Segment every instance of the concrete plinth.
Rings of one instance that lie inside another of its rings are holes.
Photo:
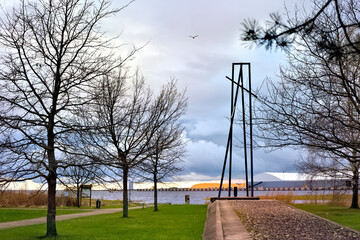
[[[257,197],[214,197],[210,198],[210,201],[213,202],[217,200],[258,200],[261,198]]]

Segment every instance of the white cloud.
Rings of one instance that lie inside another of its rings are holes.
[[[220,181],[218,180],[222,177],[220,176],[216,176],[214,177],[206,175],[200,174],[194,172],[190,172],[189,174],[179,176],[179,178],[183,181],[197,181],[202,182],[207,181],[205,182]]]
[[[183,174],[185,178],[204,179],[220,176],[224,160],[225,148],[229,126],[228,118],[230,109],[230,83],[224,76],[231,76],[231,63],[236,62],[250,62],[252,66],[253,89],[259,86],[266,76],[274,77],[280,63],[284,63],[284,56],[281,51],[268,52],[261,48],[248,49],[240,41],[241,22],[245,19],[250,18],[257,19],[261,23],[269,19],[269,13],[274,12],[284,13],[284,1],[266,1],[260,0],[248,1],[230,0],[226,1],[210,0],[185,0],[181,1],[173,0],[137,0],[127,8],[120,12],[117,17],[109,19],[104,27],[107,31],[120,33],[123,29],[121,41],[139,46],[150,40],[149,44],[137,54],[132,65],[139,66],[146,79],[152,88],[158,88],[172,76],[178,79],[178,88],[187,88],[187,95],[189,99],[189,107],[185,118],[188,136],[192,140],[188,143]],[[254,153],[254,171],[286,171],[294,168],[293,151],[284,151],[280,154],[274,153],[265,153],[256,149]],[[234,149],[234,174],[241,177],[244,171],[242,150]],[[290,0],[285,3],[291,9],[299,0]],[[120,7],[125,3],[121,1],[113,1],[114,6]],[[196,34],[200,35],[195,40],[187,36]],[[241,137],[237,131],[235,137]]]
[[[223,166],[226,148],[224,146],[220,146],[210,141],[198,140],[200,141],[190,141],[187,145],[187,155],[184,162],[184,169],[181,175],[197,174],[199,176],[207,176],[212,178],[214,177],[219,179],[220,178]],[[243,163],[243,158],[233,151],[233,176],[237,178],[243,178],[240,176]],[[227,176],[227,170],[229,165],[227,163],[226,172]]]
[[[184,168],[182,173],[180,173],[182,179],[188,181],[192,180],[199,181],[206,181],[220,179],[224,161],[226,148],[225,146],[218,145],[210,141],[198,140],[200,141],[189,141],[187,145],[187,153],[184,162]],[[272,171],[277,172],[296,172],[295,162],[298,158],[298,152],[291,149],[285,149],[272,152],[264,152],[263,150],[255,149],[254,151],[253,164],[254,175],[259,173]],[[232,178],[245,179],[245,166],[243,154],[243,150],[234,146],[233,151]],[[229,158],[228,157],[226,167],[225,178],[226,180],[228,176]],[[250,178],[250,161],[248,155],[248,173]]]
[[[196,142],[190,141],[187,145],[187,155],[186,159],[184,163],[184,174],[190,174],[191,172],[195,172],[199,174],[210,176],[215,176],[219,175],[223,160],[222,161],[225,151],[225,147],[219,146],[212,142],[208,142],[203,140],[195,141]]]
[[[207,137],[212,135],[216,135],[227,134],[229,127],[229,121],[223,117],[222,119],[213,119],[199,120],[195,122],[192,126],[189,126],[189,134],[192,135],[203,137]]]
[[[255,170],[257,173],[264,172],[296,172],[295,162],[299,157],[299,152],[289,148],[285,148],[285,149],[273,151],[274,152],[265,152],[261,150],[254,151],[254,160]]]

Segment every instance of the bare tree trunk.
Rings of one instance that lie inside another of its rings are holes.
[[[127,185],[128,181],[128,169],[129,168],[125,167],[123,169],[123,217],[128,217],[128,189]]]
[[[49,168],[49,174],[47,179],[48,181],[48,202],[47,225],[47,230],[46,237],[53,237],[57,236],[56,225],[56,182],[57,178],[56,169],[56,161],[54,147],[54,138],[55,140],[54,133],[54,112],[56,111],[56,107],[53,107],[52,113],[49,117],[49,128],[47,133],[48,141],[48,151],[47,149]],[[53,106],[56,106],[54,103]]]
[[[77,186],[77,203],[76,201],[77,207],[80,207],[81,206],[80,201],[80,187],[78,183]]]
[[[158,191],[157,186],[157,176],[155,172],[154,175],[154,211],[158,211],[158,194],[156,193],[158,193],[157,189]]]
[[[46,237],[52,237],[57,236],[56,225],[56,175],[55,173],[51,171],[48,178],[48,203],[47,222],[47,230]]]
[[[353,176],[352,177],[352,193],[353,191],[352,198],[352,202],[350,208],[353,208],[358,209],[359,207],[358,200],[358,191],[359,173],[359,169],[357,161],[356,163],[351,163],[352,167]]]

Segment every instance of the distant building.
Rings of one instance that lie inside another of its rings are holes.
[[[286,188],[317,187],[329,188],[334,187],[341,187],[348,186],[348,179],[340,178],[334,179],[327,177],[321,177],[311,178],[310,175],[302,174],[298,173],[276,172],[264,172],[254,176],[254,186],[258,187],[271,188]]]

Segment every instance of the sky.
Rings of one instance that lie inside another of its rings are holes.
[[[227,139],[230,123],[228,118],[230,114],[230,82],[224,77],[231,76],[232,62],[251,62],[252,88],[257,90],[265,78],[277,79],[280,64],[286,64],[285,54],[280,50],[267,51],[263,48],[256,47],[250,48],[240,40],[241,24],[245,19],[256,19],[263,25],[269,18],[269,14],[275,12],[283,14],[288,10],[290,15],[294,14],[295,5],[301,8],[307,5],[301,0],[180,0],[135,0],[128,6],[115,15],[103,20],[101,27],[109,37],[119,35],[118,41],[125,46],[118,50],[125,56],[128,51],[134,47],[142,47],[128,64],[134,69],[138,67],[152,89],[157,90],[171,78],[177,79],[177,85],[180,90],[185,89],[189,106],[186,114],[182,119],[186,129],[185,136],[188,141],[180,179],[184,181],[207,181],[220,179],[226,148]],[[284,149],[273,152],[269,152],[262,149],[254,149],[254,174],[265,172],[296,172],[295,162],[299,157],[299,152],[292,149]],[[245,179],[243,149],[235,147],[233,153],[233,169],[232,174],[234,179]],[[130,0],[113,0],[112,7],[120,8],[127,4]],[[18,4],[18,0],[9,1],[1,0],[2,6]],[[239,127],[234,128],[234,138],[241,138],[242,134]],[[199,35],[195,38],[189,37]]]
[[[266,76],[276,80],[280,64],[286,64],[285,54],[280,50],[267,51],[263,48],[254,47],[250,48],[240,41],[241,24],[244,19],[257,19],[261,24],[269,19],[269,14],[273,12],[285,13],[285,7],[293,14],[295,5],[303,8],[302,1],[290,0],[283,1],[279,0],[227,0],[223,1],[217,0],[136,0],[116,15],[103,22],[103,27],[108,33],[115,34],[121,33],[120,40],[129,47],[135,46],[139,47],[145,45],[129,64],[134,67],[138,67],[153,90],[158,88],[172,77],[177,78],[178,89],[186,89],[189,105],[188,110],[183,119],[186,128],[187,150],[183,165],[183,171],[179,173],[184,181],[205,181],[220,179],[226,147],[226,143],[230,124],[228,118],[230,114],[230,82],[224,76],[231,76],[231,67],[233,62],[251,62],[252,85],[253,89],[259,88]],[[296,172],[295,162],[299,157],[299,152],[292,149],[284,149],[273,152],[258,149],[254,150],[254,174],[265,172]],[[243,149],[234,147],[233,156],[233,178],[245,179]],[[125,1],[113,1],[113,7],[120,7],[124,5]],[[234,130],[236,138],[242,138],[240,128]],[[194,39],[188,35],[199,35]],[[122,51],[126,52],[126,47]]]

